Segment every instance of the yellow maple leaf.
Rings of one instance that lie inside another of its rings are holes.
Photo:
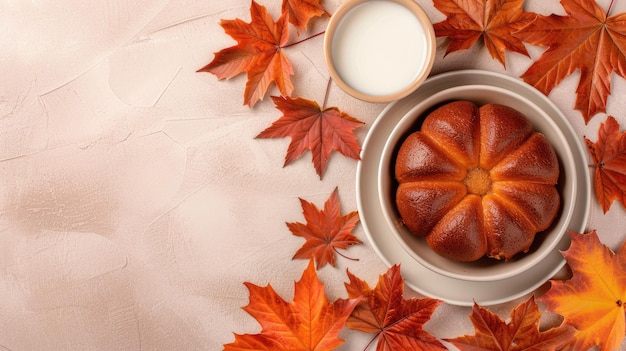
[[[572,271],[572,278],[568,280],[552,280],[550,289],[539,300],[547,304],[547,309],[560,314],[564,317],[563,323],[571,325],[577,329],[570,350],[588,350],[591,346],[600,345],[600,351],[618,350],[626,332],[625,320],[626,286],[626,241],[616,253],[600,242],[595,230],[587,234],[582,234],[570,232],[572,240],[570,248],[562,253]]]

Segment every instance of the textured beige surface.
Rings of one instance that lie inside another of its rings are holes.
[[[288,139],[254,140],[255,136],[280,116],[267,98],[252,109],[243,106],[243,75],[226,82],[195,71],[213,59],[213,53],[234,43],[219,26],[219,19],[248,18],[249,0],[177,0],[3,1],[0,5],[0,215],[0,350],[217,350],[234,339],[232,333],[257,333],[259,324],[240,308],[249,302],[244,280],[263,286],[269,283],[285,298],[291,301],[294,280],[298,280],[307,262],[290,258],[303,241],[289,233],[284,222],[303,221],[298,197],[321,205],[337,186],[343,211],[356,210],[355,179],[356,161],[333,155],[323,181],[316,176],[308,154],[288,167],[282,167]],[[322,54],[322,36],[288,50],[295,69],[295,95],[322,102],[328,77]],[[386,267],[367,241],[361,226],[354,231],[365,243],[349,249],[347,255],[361,259],[357,262],[339,259],[338,268],[326,267],[319,272],[331,299],[344,297],[345,268],[373,284]],[[519,77],[531,60],[515,54],[509,56],[506,71],[480,47],[443,58],[444,39],[438,39],[439,51],[433,73],[465,68],[486,69]],[[474,332],[467,317],[471,309],[443,304],[425,328],[441,339]],[[604,216],[594,200],[589,228],[598,230],[603,241],[614,248],[625,239],[626,212],[618,203]],[[550,98],[563,110],[579,133],[595,141],[602,114],[585,126],[579,113],[571,109],[578,77],[576,73],[556,88]],[[367,123],[356,132],[361,142],[383,105],[358,102],[332,85],[328,102]],[[608,109],[626,127],[626,82],[615,77]],[[348,339],[340,350],[361,350],[370,337],[346,330],[341,336]],[[529,10],[563,13],[557,0],[527,0]],[[433,21],[442,19],[430,1],[419,0]],[[505,317],[518,300],[491,309]],[[261,1],[276,18],[280,1]],[[322,31],[327,19],[320,19],[311,29],[311,33]],[[325,6],[332,13],[340,0],[325,0]],[[614,12],[626,11],[625,2],[615,1]],[[534,58],[542,52],[540,48],[530,48]],[[606,7],[609,0],[597,0]]]

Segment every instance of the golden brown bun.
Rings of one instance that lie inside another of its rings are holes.
[[[553,148],[542,134],[535,132],[529,121],[519,112],[503,105],[489,104],[479,107],[469,101],[455,101],[442,106],[426,116],[420,131],[410,134],[399,148],[395,166],[395,175],[399,185],[396,192],[396,205],[404,224],[415,235],[424,236],[432,249],[441,255],[457,261],[473,261],[485,256],[506,260],[529,249],[537,233],[548,228],[554,220],[560,207],[560,197],[555,185],[559,176],[559,163]]]

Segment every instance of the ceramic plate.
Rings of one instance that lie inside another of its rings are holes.
[[[453,278],[439,274],[427,268],[411,257],[395,237],[387,221],[379,199],[377,174],[379,173],[380,161],[386,141],[398,122],[420,101],[443,90],[462,85],[487,85],[510,90],[530,100],[554,119],[554,123],[560,128],[573,153],[578,181],[575,203],[569,229],[579,232],[585,231],[590,208],[591,187],[585,147],[567,119],[545,95],[518,79],[492,72],[473,70],[465,70],[446,73],[429,78],[415,92],[403,99],[388,105],[381,113],[372,126],[364,142],[360,161],[357,167],[357,204],[364,230],[375,250],[387,265],[400,264],[407,285],[421,294],[443,300],[450,304],[471,306],[475,301],[482,305],[491,305],[509,301],[534,291],[562,268],[566,262],[559,251],[569,248],[569,236],[565,235],[552,252],[532,268],[513,277],[494,281],[472,281]]]

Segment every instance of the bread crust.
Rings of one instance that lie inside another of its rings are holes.
[[[557,155],[545,136],[535,131],[526,117],[519,112],[505,105],[489,104],[479,107],[470,101],[455,101],[437,108],[426,117],[420,130],[409,135],[399,148],[395,166],[395,175],[399,185],[396,192],[396,206],[404,224],[414,235],[423,236],[434,251],[443,256],[458,261],[473,261],[485,256],[507,260],[529,249],[537,233],[547,229],[555,219],[560,208],[560,196],[555,185],[559,177],[559,164]]]

